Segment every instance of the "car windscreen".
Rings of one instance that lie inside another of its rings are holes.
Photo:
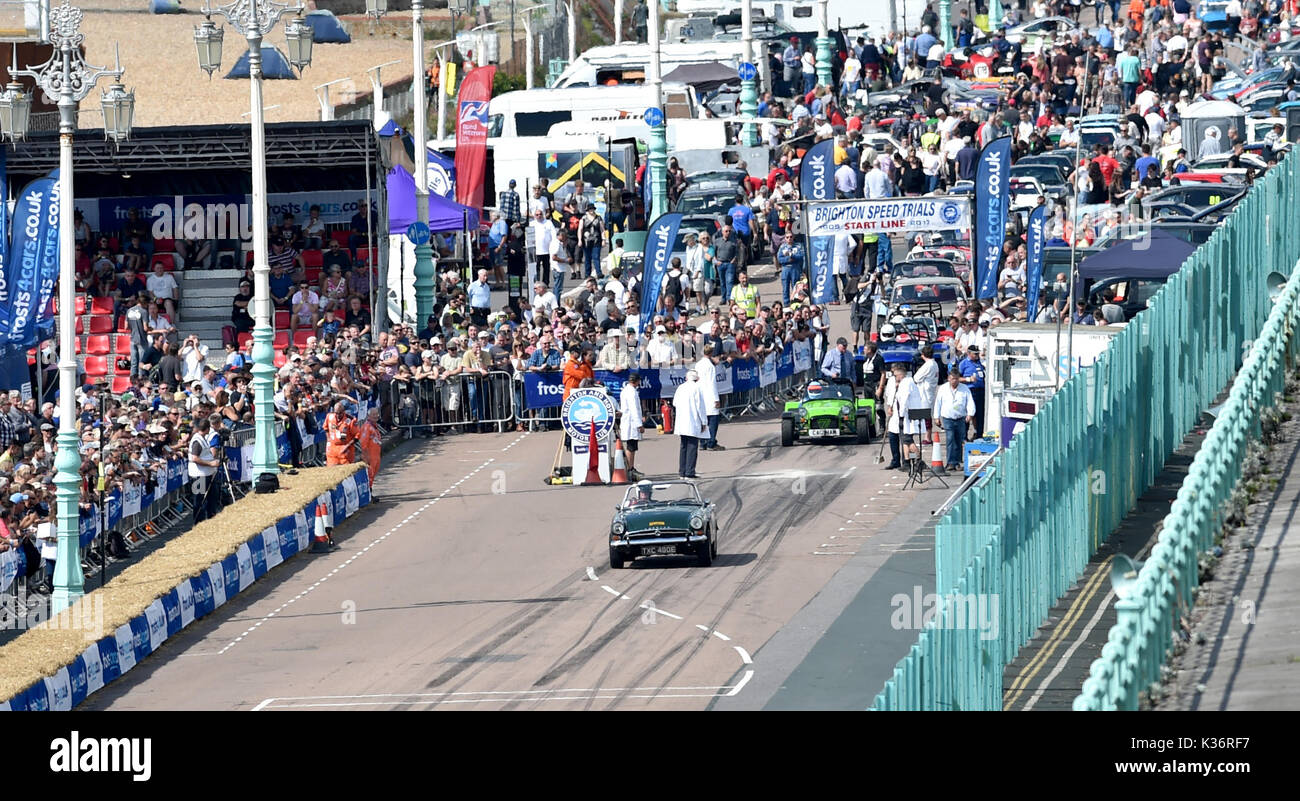
[[[1051,165],[1045,164],[1015,164],[1009,172],[1012,179],[1020,177],[1033,178],[1045,185],[1058,184],[1063,183],[1063,178],[1059,169]]]
[[[714,195],[685,195],[679,199],[676,209],[679,213],[696,215],[717,213],[722,214],[726,213],[734,203],[734,197],[726,194],[718,194]]]
[[[931,303],[945,303],[954,302],[960,298],[956,287],[952,285],[938,285],[922,284],[896,287],[894,295],[895,304],[906,302]]]
[[[628,488],[624,500],[624,506],[643,506],[663,504],[688,503],[700,503],[698,492],[693,485],[685,482],[666,482],[651,485],[646,493],[646,488],[640,485],[635,485]]]
[[[892,272],[895,278],[949,277],[957,277],[954,269],[951,263],[936,261],[919,261],[915,262],[900,262],[895,264]]]
[[[833,383],[829,382],[815,382],[808,385],[805,392],[805,400],[848,399],[854,399],[853,389],[851,385]]]

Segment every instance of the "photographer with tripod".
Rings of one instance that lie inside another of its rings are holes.
[[[188,474],[193,481],[191,487],[193,498],[193,523],[197,524],[216,515],[220,511],[223,501],[219,470],[221,463],[211,443],[211,424],[209,418],[200,418],[196,423],[188,447]]]

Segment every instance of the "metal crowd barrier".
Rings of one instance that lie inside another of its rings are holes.
[[[516,423],[516,389],[511,374],[504,371],[494,371],[484,375],[458,375],[447,378],[389,382],[389,395],[393,426],[407,430],[408,437],[418,430],[471,425],[495,425],[500,430]]]

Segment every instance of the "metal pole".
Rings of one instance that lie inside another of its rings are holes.
[[[950,39],[952,27],[951,22],[951,0],[939,0],[939,30],[934,32],[937,38],[945,43],[945,49],[951,49],[955,42],[955,39]]]
[[[373,226],[370,213],[372,198],[370,147],[372,131],[367,131],[366,142],[365,185],[367,212],[367,232],[371,244],[370,251],[371,257],[370,262],[366,267],[369,291],[369,306],[371,310],[372,324],[372,331],[376,331],[378,326],[379,312],[375,303],[375,297],[376,277],[374,268],[378,261],[377,254],[377,240],[374,235]],[[374,113],[378,112],[377,106]]]
[[[663,124],[651,127],[650,134],[648,171],[651,182],[653,215],[646,222],[651,223],[653,218],[668,212],[666,118]],[[661,40],[659,18],[659,0],[651,0],[648,5],[648,38],[650,46],[649,80],[653,90],[654,107],[662,111],[664,107],[660,57]]]
[[[624,0],[615,0],[614,9],[614,39],[613,43],[617,45],[622,43],[622,28],[624,16]]]
[[[752,19],[752,0],[744,0],[742,8],[742,27],[743,63],[754,65],[754,57]],[[742,117],[753,118],[757,113],[757,91],[755,79],[751,78],[741,80],[740,110]],[[759,136],[757,123],[748,123],[743,126],[741,141],[743,145],[751,147],[757,146]]]
[[[59,326],[60,354],[59,360],[60,422],[55,463],[56,511],[58,534],[55,572],[51,611],[56,615],[69,607],[84,594],[84,581],[79,550],[80,438],[76,427],[75,402],[76,375],[75,342],[75,305],[73,140],[78,102],[74,92],[72,62],[74,49],[81,38],[79,34],[67,36],[60,32],[53,34],[61,55],[61,88],[58,104],[60,119],[60,171],[57,185],[59,217]]]
[[[1074,295],[1076,279],[1076,259],[1078,235],[1078,180],[1076,175],[1073,180],[1074,187],[1072,209],[1072,222],[1071,251],[1069,281],[1069,298],[1065,312],[1069,315],[1067,346],[1067,357],[1066,368],[1069,374],[1073,374],[1073,361]],[[1085,99],[1087,92],[1087,78],[1090,65],[1090,53],[1085,65],[1084,80],[1080,87],[1079,103],[1081,117],[1083,116]],[[1057,369],[1057,384],[1059,390],[1062,380],[1059,361],[1060,351],[1059,343],[1061,320],[1058,318],[1058,339],[1056,357],[1058,362]],[[1081,154],[1081,137],[1076,142],[1075,169],[1077,172]]]
[[[417,220],[427,226],[429,217],[427,133],[427,107],[424,81],[419,79],[416,86],[415,101],[416,111],[414,115]],[[425,320],[432,312],[434,297],[434,275],[435,271],[430,243],[426,243],[415,247],[416,262],[414,267],[417,322]],[[418,0],[412,3],[413,39],[413,52],[417,76],[423,76],[423,53],[424,45],[422,21],[422,3]],[[444,119],[440,104],[440,123]]]
[[[525,69],[524,67],[526,89],[531,91],[534,87],[534,43],[532,31],[531,14],[525,13],[523,17],[526,37],[525,48]]]
[[[570,65],[577,60],[577,44],[576,40],[577,30],[576,16],[573,7],[571,3],[565,3],[567,18],[568,42],[568,61]],[[651,3],[652,7],[658,3]]]
[[[829,36],[828,11],[828,0],[819,0],[819,35],[816,41],[816,63],[817,80],[820,85],[829,87],[832,82],[832,41]]]
[[[253,377],[255,429],[252,469],[254,484],[264,474],[278,475],[279,468],[274,429],[275,420],[273,402],[275,371],[274,364],[274,315],[269,286],[269,279],[265,141],[262,83],[261,33],[255,2],[250,3],[247,19],[243,20],[249,51],[252,158],[252,204],[254,259],[254,284]]]

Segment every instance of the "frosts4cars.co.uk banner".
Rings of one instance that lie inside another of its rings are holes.
[[[972,245],[975,271],[976,297],[982,299],[995,297],[998,271],[1001,260],[1009,207],[1009,172],[1011,160],[1011,137],[1003,137],[990,142],[980,153],[976,171],[974,235]]]
[[[828,139],[817,143],[807,150],[800,165],[800,190],[802,199],[806,201],[825,201],[833,199],[834,140]],[[831,273],[831,261],[834,235],[809,236],[809,253],[807,261],[809,273],[811,298],[814,303],[823,304],[833,301],[835,293],[834,279]]]
[[[57,171],[50,176],[32,181],[20,194],[14,208],[12,232],[6,267],[9,296],[8,330],[6,340],[9,345],[26,347],[35,343],[37,326],[48,312],[58,269],[58,237],[59,205]]]
[[[644,247],[643,292],[640,313],[640,329],[639,333],[643,333],[656,312],[662,283],[670,262],[674,245],[683,215],[679,213],[670,213],[659,216],[648,229]]]

